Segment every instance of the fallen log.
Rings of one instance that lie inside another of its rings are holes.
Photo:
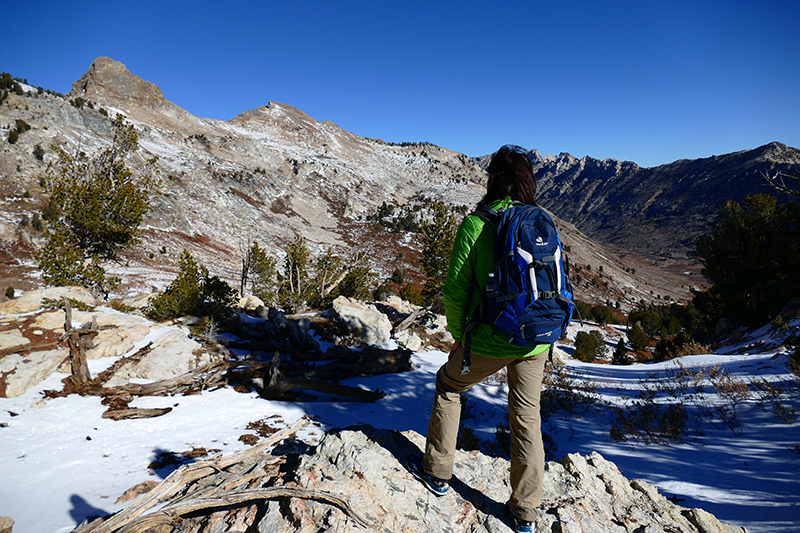
[[[296,389],[311,390],[328,394],[353,398],[360,401],[373,402],[385,396],[384,391],[371,391],[355,387],[351,387],[323,381],[303,378],[288,378],[284,376],[281,367],[280,353],[275,352],[268,372],[269,378],[268,386],[257,387],[259,394],[266,399],[277,400],[286,392]]]
[[[102,418],[106,418],[115,420],[152,418],[164,415],[172,411],[171,407],[166,408],[152,408],[148,409],[142,408],[132,408],[109,410],[103,413]]]
[[[413,369],[411,362],[411,352],[407,350],[384,350],[377,349],[364,351],[336,350],[323,353],[305,353],[298,356],[290,356],[289,360],[281,360],[282,369],[284,374],[291,377],[334,381],[359,376],[368,376],[409,371]],[[229,361],[231,371],[239,367],[245,367],[259,370],[271,368],[273,362],[250,359]],[[310,364],[313,363],[322,363],[328,361],[326,364]],[[283,352],[277,350],[272,353]]]
[[[385,392],[378,390],[372,391],[355,387],[351,387],[318,380],[302,379],[283,379],[278,382],[270,385],[262,389],[258,390],[260,396],[266,399],[273,400],[279,400],[283,394],[291,390],[309,390],[332,395],[338,397],[346,397],[355,399],[364,402],[374,402],[381,398],[385,397]]]
[[[169,396],[194,392],[201,392],[206,389],[218,386],[224,386],[226,382],[225,373],[228,369],[228,364],[222,361],[218,361],[198,368],[185,374],[147,384],[131,384],[110,388],[100,388],[97,395],[110,396],[128,394],[134,396]]]
[[[180,501],[207,494],[208,486],[214,487],[218,484],[208,481],[209,475],[222,474],[230,468],[230,477],[237,478],[243,470],[247,470],[259,463],[254,459],[276,444],[293,435],[308,423],[308,419],[302,418],[291,426],[283,429],[267,438],[257,445],[229,456],[183,465],[173,472],[152,490],[117,513],[103,520],[98,520],[80,527],[76,532],[85,533],[118,533],[135,524],[138,518],[153,508],[171,499],[179,494],[183,495]],[[195,483],[202,479],[204,483]]]
[[[229,507],[233,507],[259,500],[266,500],[281,497],[291,497],[317,500],[326,502],[338,507],[363,528],[371,528],[372,524],[353,510],[348,501],[334,494],[322,491],[285,486],[274,486],[260,489],[249,489],[228,492],[221,496],[185,500],[170,504],[159,511],[143,516],[119,529],[119,533],[140,533],[154,528],[160,525],[172,524],[179,517],[200,511]]]
[[[409,316],[407,317],[394,328],[394,332],[397,333],[404,331],[409,328],[414,321],[420,316],[426,313],[430,309],[427,307],[423,307],[409,314]]]

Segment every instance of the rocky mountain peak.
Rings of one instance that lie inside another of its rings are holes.
[[[133,103],[143,106],[158,106],[166,101],[160,89],[153,83],[146,81],[131,73],[124,64],[107,57],[98,57],[92,64],[87,72],[74,82],[72,89],[68,94],[69,97],[81,97],[110,104],[128,106]]]
[[[772,163],[779,163],[796,165],[800,164],[800,151],[777,141],[773,141],[759,148],[757,151],[756,159]]]

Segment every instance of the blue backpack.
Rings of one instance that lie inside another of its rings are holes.
[[[494,334],[504,334],[512,344],[523,347],[531,347],[542,344],[552,344],[559,338],[570,322],[575,309],[571,284],[568,279],[569,265],[557,231],[551,217],[539,207],[515,202],[509,207],[500,211],[489,208],[482,208],[472,213],[495,227],[495,266],[485,286],[480,290],[481,302],[472,318],[465,327],[465,347],[462,374],[469,372],[471,331],[477,323],[493,325]]]

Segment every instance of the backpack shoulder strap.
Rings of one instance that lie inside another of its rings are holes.
[[[481,207],[470,213],[471,216],[475,216],[494,227],[497,227],[499,219],[499,212],[496,210],[489,207]]]

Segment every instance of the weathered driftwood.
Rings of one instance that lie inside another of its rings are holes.
[[[259,395],[267,399],[279,399],[281,395],[290,390],[297,389],[311,390],[328,394],[353,398],[360,401],[373,402],[385,396],[383,391],[371,391],[364,389],[336,384],[324,381],[302,378],[288,378],[282,373],[280,354],[276,352],[270,365],[268,371],[269,382],[266,386],[258,388]]]
[[[355,377],[407,371],[412,369],[410,351],[402,349],[390,350],[372,347],[361,350],[351,350],[333,347],[324,352],[303,352],[294,348],[255,341],[243,342],[221,342],[216,346],[225,354],[230,347],[255,353],[269,350],[276,354],[272,361],[266,362],[251,359],[220,361],[197,369],[177,377],[148,384],[131,384],[115,387],[106,387],[105,383],[121,368],[144,357],[151,349],[150,343],[132,355],[122,358],[109,368],[92,378],[88,370],[85,354],[86,344],[91,337],[99,333],[95,316],[90,327],[72,327],[72,308],[69,301],[65,299],[64,306],[66,315],[63,339],[68,341],[73,374],[64,381],[64,388],[61,392],[47,391],[48,398],[73,394],[102,396],[109,407],[103,417],[117,420],[158,416],[167,413],[170,409],[132,409],[127,406],[137,396],[167,396],[197,393],[207,389],[224,386],[231,382],[244,382],[253,386],[265,399],[284,399],[287,392],[294,390],[309,390],[337,397],[351,398],[360,401],[374,402],[386,395],[380,391],[373,391],[338,384],[340,380]],[[286,356],[282,362],[279,353]]]
[[[394,327],[394,332],[397,333],[404,331],[410,327],[417,318],[426,313],[430,309],[427,307],[423,307],[409,314],[404,320]]]
[[[412,352],[402,348],[390,350],[374,347],[368,347],[361,350],[354,350],[336,347],[330,347],[324,352],[311,352],[275,344],[256,341],[225,341],[219,343],[226,348],[253,352],[272,353],[279,352],[291,357],[293,363],[299,364],[313,362],[328,361],[335,362],[341,360],[360,363],[363,367],[362,375],[372,375],[399,372],[411,370],[410,356]],[[254,362],[250,358],[248,362]]]
[[[308,423],[308,419],[302,419],[292,425],[274,434],[255,446],[232,455],[182,466],[169,475],[165,480],[115,515],[83,525],[74,531],[82,533],[140,533],[164,524],[173,524],[186,515],[210,514],[215,509],[237,507],[279,497],[310,499],[326,502],[336,506],[362,527],[370,527],[370,523],[354,511],[346,499],[328,492],[285,485],[267,486],[277,468],[271,470],[267,466],[282,462],[282,458],[265,454],[266,450],[294,434]],[[150,512],[165,503],[169,502],[157,511]]]
[[[127,407],[128,403],[138,396],[170,396],[195,393],[208,389],[227,385],[226,375],[229,366],[224,362],[220,361],[199,367],[183,375],[147,384],[131,384],[114,387],[103,386],[121,366],[133,360],[139,359],[151,351],[151,344],[148,344],[129,357],[119,360],[110,368],[100,373],[94,378],[84,382],[74,378],[74,374],[64,380],[64,389],[60,391],[45,391],[46,397],[62,397],[74,393],[86,396],[100,396],[104,398],[103,403],[110,406],[102,417],[117,420],[133,418],[149,418],[169,413],[172,408],[154,409],[136,409]]]
[[[64,342],[60,339],[55,341],[34,342],[21,347],[19,346],[14,346],[0,350],[0,358],[1,358],[7,355],[14,354],[22,356],[35,352],[49,351],[57,348]]]
[[[115,420],[130,419],[152,418],[164,415],[172,411],[171,407],[166,408],[152,408],[148,409],[142,408],[132,408],[109,410],[103,413],[102,418],[106,418]]]
[[[95,315],[92,319],[92,324],[90,328],[74,328],[72,325],[72,308],[69,299],[65,297],[63,301],[66,316],[64,328],[65,332],[61,339],[66,338],[69,348],[71,364],[71,374],[70,378],[77,387],[81,387],[88,383],[91,379],[85,354],[85,346],[88,339],[98,334],[97,320]]]
[[[287,486],[278,486],[259,489],[246,489],[227,493],[220,497],[197,498],[168,505],[160,511],[141,517],[120,529],[118,533],[141,533],[160,525],[173,523],[176,519],[187,514],[205,510],[236,506],[259,500],[266,500],[281,497],[291,497],[323,501],[338,507],[363,528],[370,528],[371,523],[355,512],[346,500],[328,492],[311,490]]]
[[[283,379],[273,384],[258,391],[261,396],[266,399],[280,399],[283,394],[291,390],[309,390],[327,394],[332,396],[352,398],[359,401],[366,402],[373,402],[384,397],[386,393],[379,390],[373,391],[316,380],[300,379]]]
[[[299,355],[290,355],[290,360],[281,360],[283,374],[289,377],[336,381],[358,376],[367,376],[408,371],[412,370],[411,359],[411,351],[402,349],[392,350],[373,349],[358,351],[339,349],[330,349],[324,353],[307,353]],[[243,367],[250,368],[259,371],[268,371],[274,363],[270,361],[259,361],[250,359],[229,362],[230,368]],[[276,350],[272,353],[286,353],[281,350]]]

